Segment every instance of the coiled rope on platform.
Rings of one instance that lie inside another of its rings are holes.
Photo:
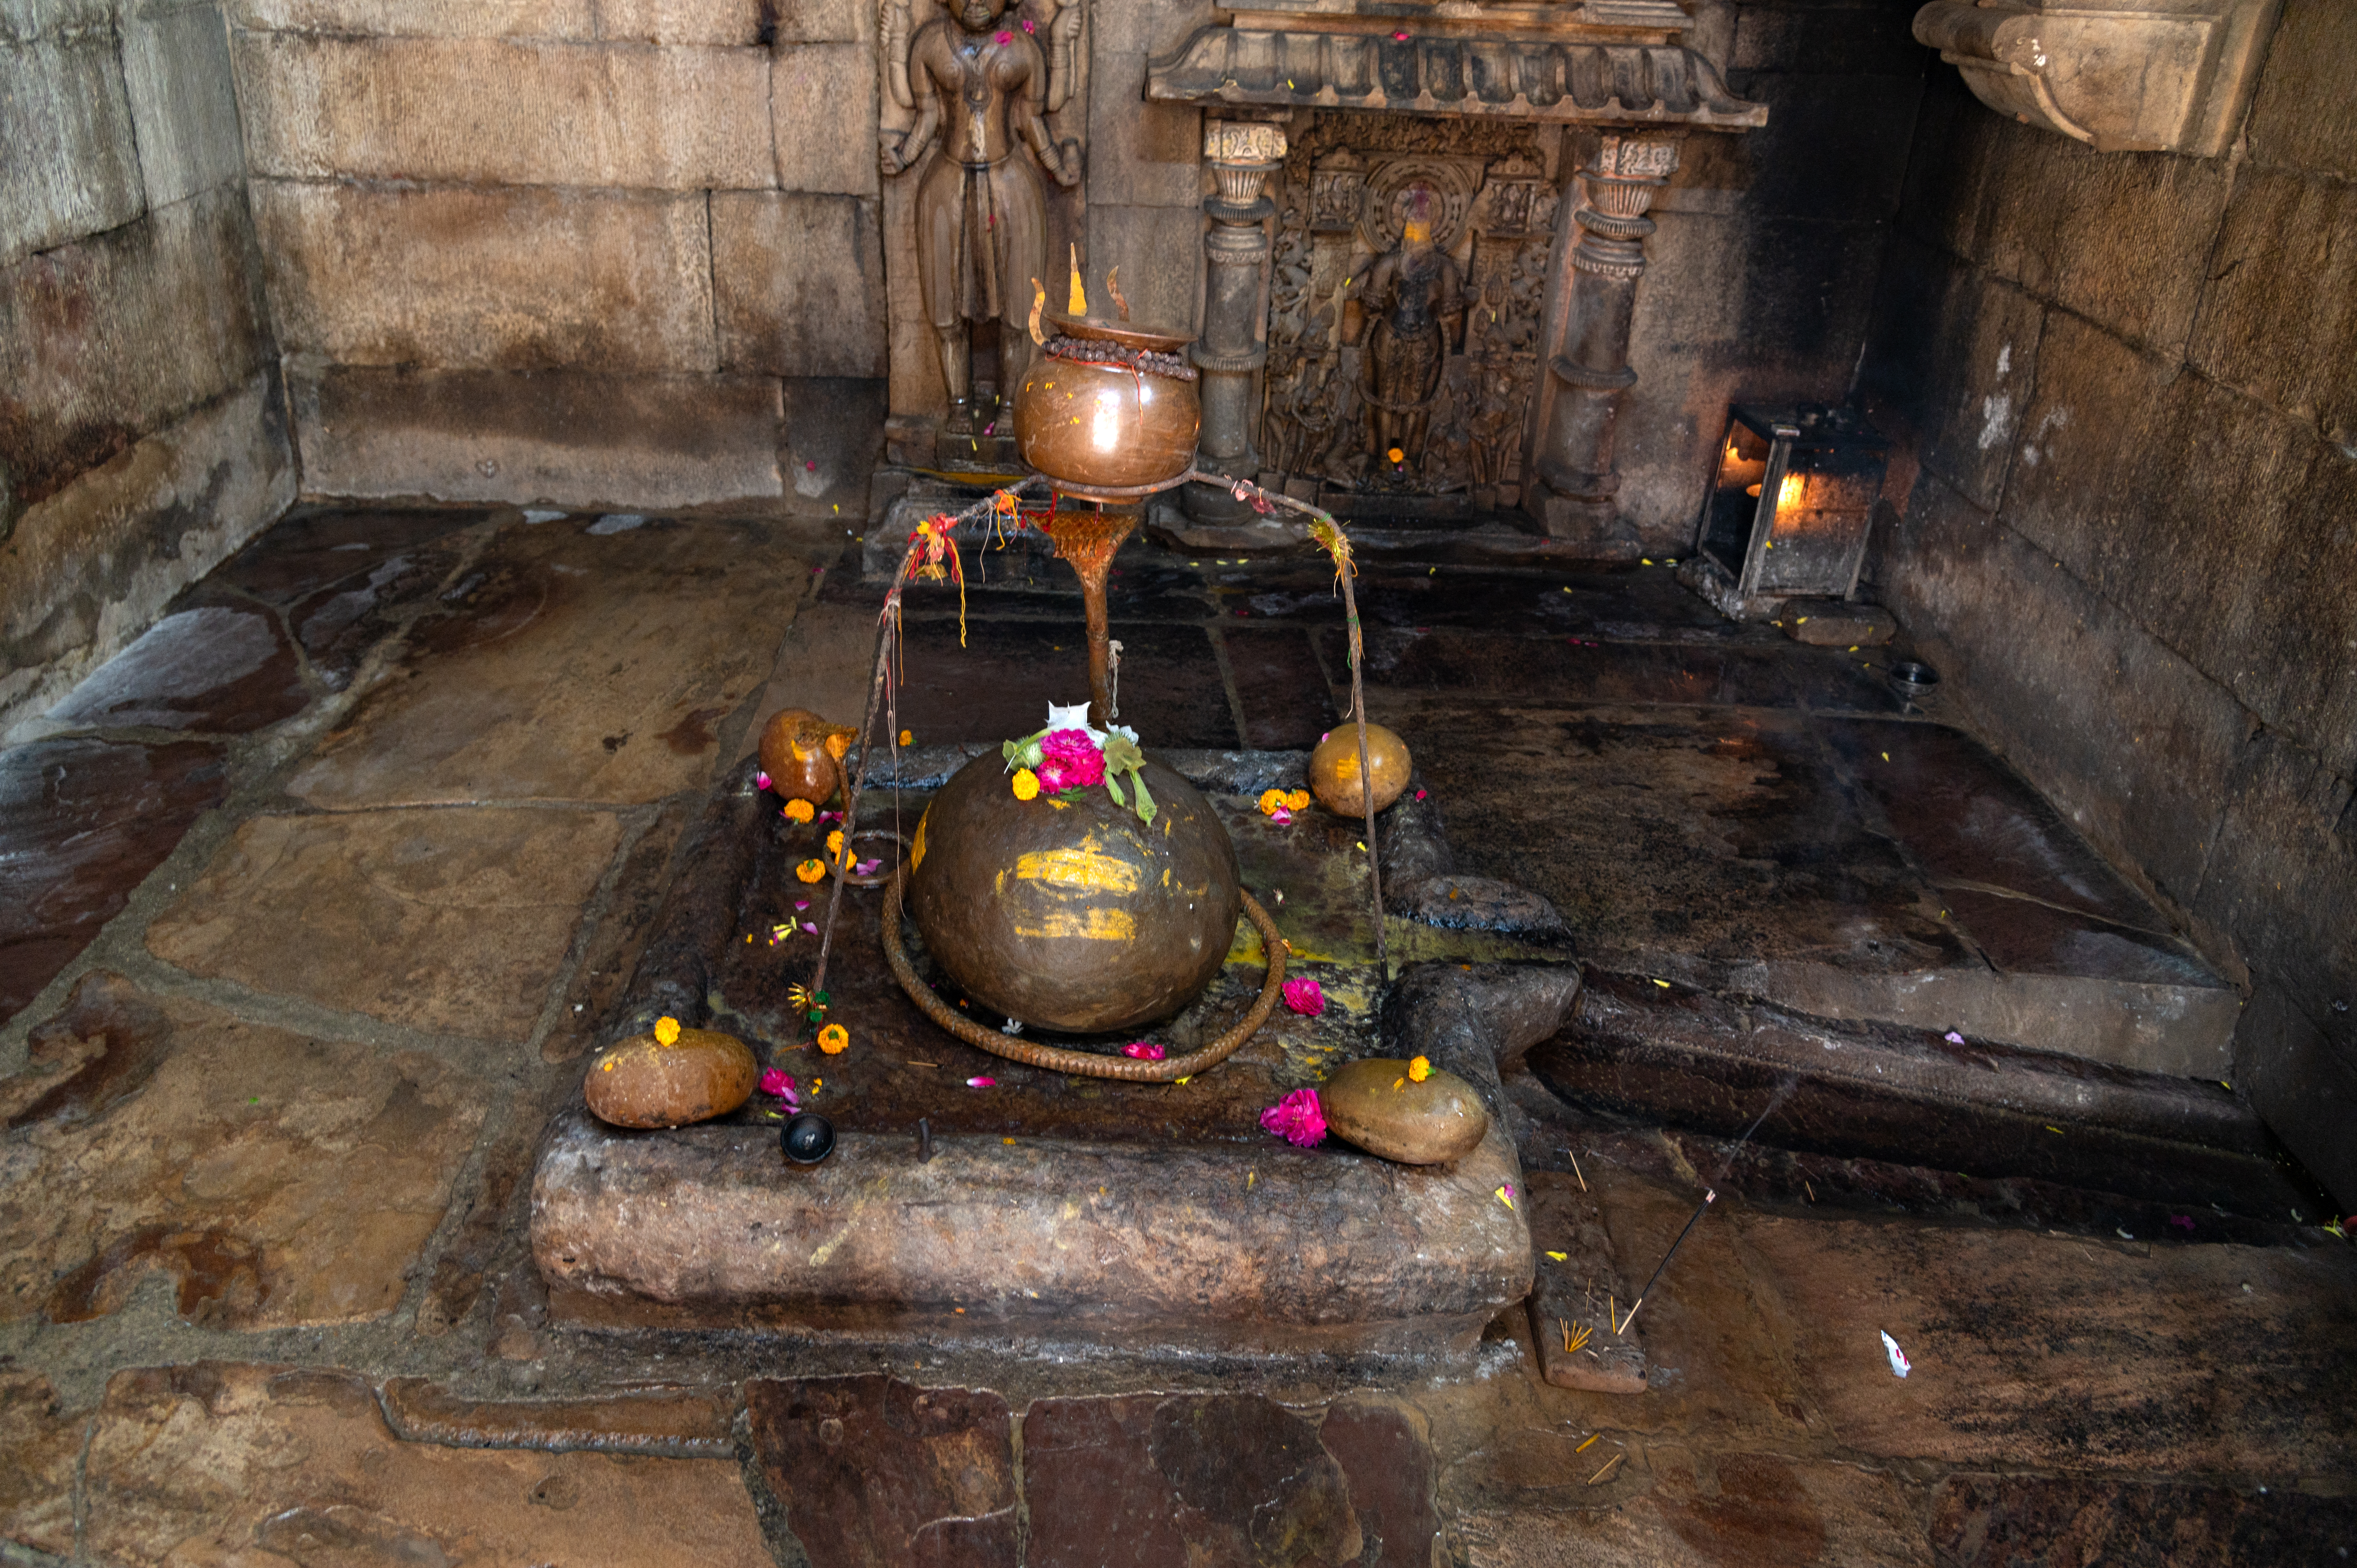
[[[1065,1074],[1141,1082],[1169,1082],[1196,1075],[1220,1064],[1240,1048],[1270,1016],[1282,994],[1286,948],[1270,915],[1248,894],[1241,895],[1244,913],[1259,932],[1268,961],[1266,977],[1259,994],[1240,1021],[1209,1046],[1187,1055],[1156,1061],[1114,1057],[1027,1042],[960,1015],[915,973],[901,942],[902,900],[908,872],[905,863],[887,881],[881,918],[881,940],[889,971],[909,996],[932,1022],[967,1044],[1006,1059]]]

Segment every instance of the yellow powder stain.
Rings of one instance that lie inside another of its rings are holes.
[[[1028,853],[1019,856],[1013,870],[1017,880],[1045,883],[1054,887],[1097,893],[1128,894],[1137,890],[1137,867],[1127,862],[1094,852],[1085,843],[1081,846]]]
[[[920,819],[914,834],[909,855],[909,865],[912,872],[920,866],[926,853],[926,831],[929,815],[929,811]]]
[[[1048,913],[1039,927],[1016,926],[1017,935],[1034,938],[1124,941],[1135,940],[1135,919],[1128,910],[1092,908],[1080,910],[1058,910]]]

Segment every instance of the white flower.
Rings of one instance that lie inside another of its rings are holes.
[[[1023,1029],[1024,1026],[1020,1020],[1010,1019],[1001,1026],[1001,1032],[1010,1036],[1019,1035]]]
[[[1049,706],[1048,730],[1078,729],[1087,734],[1092,743],[1102,746],[1106,733],[1092,726],[1089,721],[1090,704],[1086,703],[1070,705],[1059,705],[1051,703]]]

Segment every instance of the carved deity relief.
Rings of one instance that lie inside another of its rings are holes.
[[[1017,385],[1031,348],[1027,328],[1036,278],[1062,301],[1060,234],[1078,228],[1072,213],[1060,220],[1049,186],[1074,191],[1082,177],[1085,0],[879,0],[883,90],[878,164],[886,177],[909,175],[907,210],[913,245],[893,250],[888,264],[905,264],[912,249],[919,306],[949,398],[945,432],[971,435],[975,422],[974,328],[996,322],[996,387]]]
[[[1560,199],[1545,175],[1536,130],[1526,126],[1456,124],[1323,113],[1294,144],[1286,166],[1274,259],[1262,442],[1265,465],[1337,490],[1464,499],[1485,507],[1512,503],[1519,489],[1523,441],[1535,378],[1550,247]]]

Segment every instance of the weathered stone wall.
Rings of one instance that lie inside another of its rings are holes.
[[[418,4],[411,0],[228,0],[255,213],[309,493],[649,508],[785,510],[865,517],[866,469],[879,443],[886,337],[875,137],[873,0],[549,0]]]
[[[2251,989],[2236,1041],[2237,1085],[2348,1206],[2357,1193],[2357,9],[2337,0],[2288,0],[2237,147],[2219,159],[2103,153],[2005,120],[1977,104],[1946,69],[1934,74],[1863,380],[1884,422],[1908,437],[1891,492],[1896,511],[1870,569],[1969,716],[2104,850],[2132,868]]]
[[[261,265],[246,200],[226,27],[215,5],[178,0],[0,0],[0,729],[41,707],[137,633],[171,596],[275,516],[294,495],[294,473],[261,289]]]
[[[1629,360],[1640,379],[1628,393],[1618,428],[1620,511],[1651,552],[1676,555],[1689,545],[1730,402],[1839,401],[1847,393],[1869,326],[1876,286],[1900,205],[1920,96],[1936,57],[1911,39],[1912,0],[1700,0],[1696,47],[1714,53],[1723,38],[1728,85],[1741,97],[1770,106],[1768,126],[1738,134],[1696,131],[1685,137],[1679,170],[1651,209],[1659,231],[1647,245],[1651,263],[1639,287]]]

